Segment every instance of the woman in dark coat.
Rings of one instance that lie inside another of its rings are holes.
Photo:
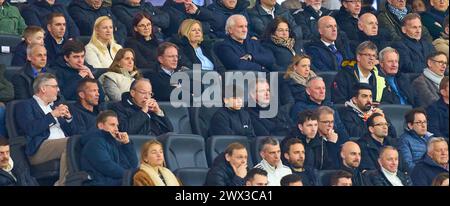
[[[295,39],[291,27],[286,19],[282,17],[277,17],[268,25],[263,38],[263,45],[272,52],[275,58],[276,62],[272,69],[276,71],[285,71],[287,67],[290,63],[294,55],[304,53],[303,48],[302,42]]]
[[[306,84],[308,80],[316,76],[317,76],[311,69],[311,58],[307,55],[303,54],[301,55],[297,55],[293,57],[292,62],[289,66],[284,76],[284,78],[289,86],[291,93],[294,98],[295,102],[304,101],[306,100]]]

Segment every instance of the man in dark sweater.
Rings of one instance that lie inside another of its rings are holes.
[[[111,108],[117,113],[120,125],[119,126],[120,130],[130,134],[153,135],[157,136],[169,132],[173,131],[172,125],[162,109],[159,106],[156,100],[151,97],[153,97],[152,86],[148,79],[142,78],[134,81],[131,86],[130,91],[122,94],[122,101],[115,103]]]
[[[358,144],[352,141],[348,141],[342,145],[340,156],[342,159],[341,165],[340,169],[341,169],[348,172],[352,174],[352,182],[354,186],[365,186],[365,183],[362,172],[359,167],[361,162],[361,152],[360,148]]]
[[[207,175],[205,185],[208,186],[242,186],[245,184],[244,179],[247,174],[247,164],[248,156],[247,151],[245,146],[240,143],[234,142],[227,146],[227,147],[223,153],[216,157],[212,166]]]
[[[301,176],[302,182],[304,186],[313,186],[317,185],[316,178],[317,174],[317,170],[313,168],[305,167],[304,162],[305,164],[305,149],[304,145],[300,139],[292,138],[285,141],[281,149],[283,154],[282,159],[285,165],[291,167],[292,173]]]
[[[103,186],[120,186],[122,183],[122,179],[126,170],[132,170],[137,168],[138,164],[138,158],[134,149],[133,143],[126,132],[121,132],[118,128],[119,122],[116,114],[112,111],[104,111],[98,117],[96,123],[98,129],[93,130],[81,137],[81,141],[82,147],[80,164],[81,170],[86,171],[90,174],[93,179],[87,183],[90,185]]]
[[[99,103],[99,87],[97,81],[93,79],[88,78],[84,78],[79,82],[77,90],[78,100],[76,103],[69,105],[69,109],[73,115],[74,123],[78,125],[76,133],[79,134],[83,134],[87,132],[91,129],[95,127],[96,118],[99,113],[98,105]]]
[[[62,51],[62,48],[68,38],[66,34],[66,19],[62,13],[51,13],[47,18],[47,32],[44,41],[45,46],[47,50],[48,65],[51,66],[53,65]]]

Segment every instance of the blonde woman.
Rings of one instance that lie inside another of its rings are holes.
[[[129,48],[119,49],[112,63],[107,72],[100,76],[99,80],[103,87],[103,89],[106,95],[106,100],[113,101],[120,101],[122,93],[127,92],[130,90],[131,83],[137,78],[142,77],[135,65],[135,54],[133,50]]]
[[[188,67],[189,68],[193,68],[193,64],[201,64],[201,70],[209,70],[224,71],[225,69],[223,65],[218,58],[214,52],[212,46],[213,46],[211,41],[204,41],[204,37],[203,32],[202,25],[200,21],[192,19],[185,19],[181,24],[178,31],[178,36],[171,39],[170,41],[175,44],[179,47],[180,60],[179,65]]]
[[[307,81],[313,77],[317,76],[311,69],[311,57],[305,54],[295,55],[292,59],[291,65],[290,63],[284,77],[287,81],[292,94],[296,102],[302,101],[306,100],[306,85]]]
[[[95,21],[94,28],[91,38],[90,42],[85,46],[86,52],[86,62],[91,65],[95,68],[109,68],[116,54],[122,46],[116,43],[114,39],[113,30],[113,23],[111,18],[107,16],[101,16]]]
[[[141,153],[141,163],[139,169],[136,173],[133,178],[133,186],[179,186],[182,184],[171,171],[165,167],[163,150],[162,145],[159,141],[155,140],[149,140],[142,146]]]

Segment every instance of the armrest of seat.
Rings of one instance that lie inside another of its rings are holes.
[[[83,186],[83,184],[93,179],[92,178],[86,171],[80,171],[78,172],[71,173],[66,176],[65,186]]]

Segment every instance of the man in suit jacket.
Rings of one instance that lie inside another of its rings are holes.
[[[58,105],[54,105],[54,101],[56,101],[59,90],[58,84],[56,78],[53,74],[41,74],[34,80],[33,85],[34,94],[32,98],[18,104],[16,109],[15,116],[16,123],[18,124],[19,134],[24,135],[27,140],[25,152],[28,156],[31,165],[35,165],[57,159],[60,159],[60,180],[56,183],[61,186],[64,182],[64,177],[67,170],[65,151],[68,137],[76,130],[76,125],[72,123],[72,116],[67,106],[63,104]]]

